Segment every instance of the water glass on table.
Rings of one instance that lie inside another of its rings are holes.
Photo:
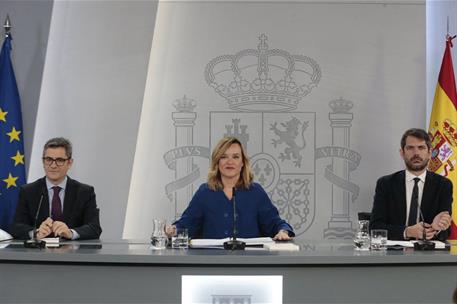
[[[383,229],[375,229],[371,230],[371,249],[374,250],[383,250],[387,249],[387,241],[388,239],[387,230]]]
[[[368,251],[370,248],[370,242],[369,225],[369,221],[367,220],[359,220],[358,223],[358,227],[354,237],[354,242],[355,250],[362,251]]]
[[[186,249],[188,248],[189,238],[188,233],[188,229],[184,228],[177,228],[174,236],[172,236],[172,248],[177,249]]]
[[[153,231],[151,236],[151,240],[152,248],[156,250],[161,250],[166,248],[168,238],[167,237],[165,233],[165,229],[166,221],[162,219],[154,219],[153,222]]]

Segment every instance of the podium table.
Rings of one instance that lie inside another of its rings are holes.
[[[389,303],[450,303],[453,291],[457,283],[457,243],[449,250],[415,252],[410,249],[375,252],[354,252],[351,241],[303,241],[298,252],[272,252],[263,250],[227,251],[216,249],[168,249],[154,252],[147,241],[121,240],[117,241],[101,240],[102,241],[68,242],[58,248],[24,249],[21,242],[0,243],[0,303],[98,303],[181,303],[181,275],[283,275],[283,303],[327,303],[331,302],[364,303],[376,302]]]

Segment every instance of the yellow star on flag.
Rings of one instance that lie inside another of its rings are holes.
[[[10,158],[13,159],[15,162],[15,166],[19,165],[20,164],[24,164],[24,156],[22,153],[21,155],[19,151],[17,151],[16,155]]]
[[[20,141],[19,136],[21,132],[22,131],[17,131],[14,126],[11,131],[12,132],[7,133],[7,134],[10,138],[10,143],[14,140]]]
[[[2,108],[0,108],[0,121],[2,121],[6,122],[6,115],[9,113],[7,112],[2,110]]]
[[[7,189],[8,189],[12,186],[17,187],[16,182],[16,180],[19,178],[17,177],[13,177],[10,172],[8,178],[2,180],[7,184]]]

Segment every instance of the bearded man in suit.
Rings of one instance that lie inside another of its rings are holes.
[[[431,157],[431,139],[425,130],[413,128],[406,131],[402,136],[401,143],[400,155],[404,161],[406,169],[380,178],[377,182],[370,222],[370,229],[388,229],[388,238],[394,240],[424,239],[433,239],[446,240],[450,233],[452,196],[452,182],[445,177],[426,170]]]
[[[71,142],[67,139],[59,137],[48,140],[44,146],[42,158],[45,176],[32,183],[27,184],[21,187],[17,206],[11,229],[13,237],[20,239],[27,239],[33,236],[34,224],[37,223],[38,228],[36,237],[39,239],[51,236],[74,240],[79,239],[98,239],[102,231],[99,220],[99,211],[97,207],[95,193],[93,187],[79,182],[66,176],[73,163]],[[34,219],[38,213],[37,221]]]

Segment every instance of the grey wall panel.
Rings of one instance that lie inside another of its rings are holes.
[[[58,1],[54,3],[48,48],[35,130],[29,179],[31,181],[43,175],[41,160],[42,146],[49,137],[64,136],[70,138],[74,145],[74,165],[69,174],[74,178],[95,186],[98,201],[101,211],[101,221],[104,237],[119,237],[122,230],[138,127],[150,49],[154,28],[157,3],[153,1]]]
[[[427,96],[425,92],[425,3],[421,1],[352,2],[330,1],[277,2],[273,1],[230,2],[226,1],[165,2],[159,5],[159,23],[155,30],[157,1],[58,1],[0,1],[1,22],[8,12],[13,22],[13,59],[23,106],[26,154],[32,180],[42,175],[40,158],[42,145],[47,138],[58,135],[70,137],[75,145],[75,165],[70,176],[95,185],[101,211],[105,237],[119,237],[123,234],[124,216],[130,217],[133,224],[130,236],[148,235],[152,217],[174,218],[181,208],[167,198],[165,186],[176,180],[175,172],[168,167],[163,158],[166,152],[178,146],[172,119],[173,102],[186,96],[197,103],[193,145],[210,149],[210,112],[231,111],[224,99],[207,84],[203,72],[206,64],[216,56],[235,53],[246,48],[257,49],[259,34],[267,33],[269,47],[308,56],[318,62],[322,75],[319,85],[299,103],[296,112],[316,114],[302,118],[315,120],[315,137],[307,140],[317,148],[337,145],[333,141],[329,118],[331,101],[341,97],[353,103],[351,129],[349,140],[350,149],[362,155],[358,168],[350,172],[350,180],[359,186],[359,197],[353,202],[333,205],[334,185],[324,176],[327,166],[333,162],[331,157],[314,158],[313,170],[315,174],[314,219],[304,235],[322,236],[332,216],[342,210],[352,222],[357,211],[371,209],[375,178],[403,166],[397,154],[399,134],[409,126],[425,127],[428,123],[424,101],[427,97],[427,108],[431,106],[437,75],[427,76]],[[426,21],[435,26],[437,41],[426,52],[437,55],[427,59],[427,75],[438,71],[444,46],[439,32],[443,27],[443,12],[452,12],[452,2],[433,2],[427,18],[434,14],[442,17]],[[191,194],[205,176],[208,163],[207,158],[198,156],[192,160],[200,169],[200,177],[190,187],[180,189],[182,196],[187,190]],[[130,216],[126,214],[128,200],[132,210]],[[450,14],[451,34],[455,16]],[[135,169],[131,168],[136,153]],[[150,52],[154,29],[156,33]],[[144,204],[138,210],[134,204]]]
[[[45,58],[49,32],[53,2],[52,0],[8,1],[0,1],[0,21],[2,25],[8,13],[12,24],[13,48],[12,59],[21,100],[23,120],[23,131],[25,147],[25,161],[28,169],[30,162],[30,158],[39,99],[41,87],[43,70],[45,63]]]
[[[403,167],[398,151],[401,134],[409,127],[425,127],[425,2],[390,1],[385,3],[332,1],[328,2],[251,2],[160,2],[147,80],[124,232],[125,237],[145,237],[151,232],[152,217],[163,217],[171,220],[182,213],[199,184],[206,180],[210,151],[222,136],[232,134],[242,138],[256,170],[256,178],[265,188],[283,216],[293,225],[300,239],[352,238],[357,211],[370,211],[376,178]],[[293,93],[294,89],[294,85],[304,90]]]

